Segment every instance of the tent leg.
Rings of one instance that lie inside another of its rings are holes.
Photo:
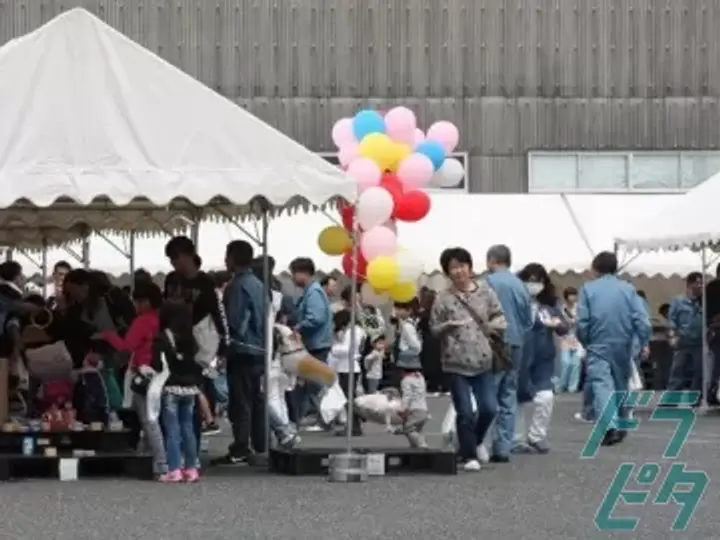
[[[82,244],[81,261],[84,269],[90,269],[90,245],[89,234],[88,236],[83,237]]]
[[[136,235],[134,230],[130,234],[128,242],[128,249],[126,255],[128,259],[129,264],[129,268],[130,278],[132,281],[135,271],[135,245]]]
[[[712,366],[709,351],[707,335],[707,320],[705,316],[707,305],[707,296],[706,292],[707,282],[707,251],[704,246],[701,250],[702,280],[701,311],[702,315],[702,360],[703,372],[701,394],[701,407],[706,408],[708,404],[708,391],[710,379],[712,375]]]
[[[272,307],[271,279],[268,248],[268,236],[269,222],[268,209],[263,206],[262,217],[262,224],[261,241],[263,268],[262,266],[263,278],[263,294],[266,305],[264,356],[265,367],[264,380],[265,418],[265,447],[268,454],[270,450],[271,435],[270,430],[270,373],[272,365],[273,350],[272,349],[273,341],[274,321],[271,319]]]
[[[44,237],[43,240],[43,244],[41,254],[41,264],[42,286],[42,293],[44,298],[47,298],[48,278],[48,258],[47,254],[48,250],[47,241]]]

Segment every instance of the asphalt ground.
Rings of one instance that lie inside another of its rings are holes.
[[[641,425],[622,445],[602,449],[594,460],[579,457],[592,427],[571,420],[579,405],[579,396],[561,396],[557,401],[550,437],[552,449],[548,455],[516,455],[510,464],[488,465],[480,473],[460,473],[457,477],[420,475],[373,478],[364,484],[333,484],[321,477],[281,477],[256,468],[211,469],[198,485],[166,485],[128,480],[81,480],[74,482],[31,480],[0,484],[0,540],[129,540],[151,538],[156,540],[349,539],[449,539],[476,540],[651,538],[720,538],[720,498],[713,478],[720,478],[720,416],[699,416],[676,462],[685,463],[688,469],[706,471],[711,481],[686,532],[671,532],[671,526],[680,508],[674,504],[651,504],[631,506],[619,504],[614,515],[641,518],[635,532],[614,533],[598,530],[593,518],[620,464],[657,462],[665,472],[671,463],[662,459],[663,449],[675,431],[675,422],[649,421],[647,412],[637,413]],[[432,399],[429,444],[440,445],[440,428],[448,398]],[[405,445],[403,438],[384,434],[379,426],[363,437],[362,446]],[[305,445],[343,444],[341,439],[322,434],[307,434],[304,440]],[[224,435],[212,437],[211,451],[220,454],[228,441]]]

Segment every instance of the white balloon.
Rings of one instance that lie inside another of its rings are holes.
[[[388,304],[391,300],[387,293],[378,293],[366,282],[362,285],[360,293],[362,304],[378,307]]]
[[[439,170],[436,172],[431,180],[430,185],[436,187],[455,187],[461,182],[465,175],[465,171],[461,162],[454,158],[446,158]]]
[[[424,264],[421,258],[420,258],[410,250],[397,250],[396,259],[399,269],[399,275],[398,282],[415,282],[421,277],[424,271]]]
[[[383,224],[391,218],[394,208],[394,202],[392,197],[388,191],[382,187],[370,187],[361,194],[356,205],[356,210],[357,222],[364,230],[368,230],[376,226]]]

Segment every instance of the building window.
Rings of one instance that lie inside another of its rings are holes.
[[[468,180],[470,172],[469,167],[469,159],[467,153],[456,153],[451,153],[448,157],[456,158],[463,166],[465,170],[465,176],[461,182],[455,186],[439,188],[431,188],[427,191],[459,191],[468,192]],[[318,154],[331,164],[339,166],[338,153],[319,152]]]
[[[607,192],[611,193],[638,192],[683,192],[696,186],[720,171],[720,151],[658,152],[529,152],[528,157],[528,179],[529,191],[537,193],[562,192]]]

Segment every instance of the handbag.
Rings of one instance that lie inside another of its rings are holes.
[[[43,382],[60,378],[68,377],[72,371],[73,365],[71,356],[63,341],[59,341],[34,348],[29,348],[24,351],[24,355],[28,371],[31,376]]]
[[[463,298],[458,293],[452,293],[478,325],[488,341],[492,352],[492,370],[497,373],[509,370],[513,368],[512,354],[510,348],[505,341],[502,334],[491,330],[482,316]]]

